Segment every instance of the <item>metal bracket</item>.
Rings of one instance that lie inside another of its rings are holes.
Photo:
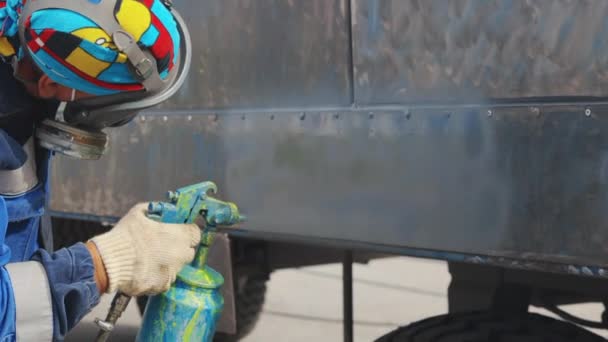
[[[344,342],[353,342],[354,331],[353,326],[354,326],[353,315],[353,278],[352,273],[353,255],[352,251],[348,250],[344,252],[343,261],[343,316]]]

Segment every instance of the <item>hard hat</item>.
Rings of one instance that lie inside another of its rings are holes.
[[[65,122],[53,123],[51,135],[55,134],[59,126],[67,124],[73,127],[67,131],[74,132],[73,128],[99,132],[102,128],[124,124],[136,115],[139,110],[153,106],[167,99],[176,92],[185,80],[191,60],[191,45],[189,33],[183,20],[167,0],[0,0],[0,54],[7,57],[12,53],[14,60],[28,56],[44,74],[59,84],[97,96],[66,104],[63,114]],[[47,138],[50,131],[46,131],[38,138]]]

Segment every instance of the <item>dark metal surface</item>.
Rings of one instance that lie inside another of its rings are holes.
[[[530,287],[507,281],[505,276],[508,270],[488,265],[474,265],[462,263],[449,263],[449,270],[451,277],[448,293],[448,307],[450,313],[481,311],[492,311],[513,314],[523,314],[528,312],[531,300],[531,292],[535,292]],[[542,288],[540,282],[535,289]],[[564,275],[562,279],[568,279]]]
[[[100,161],[92,163],[66,160],[54,164],[52,208],[57,211],[119,217],[136,201],[162,199],[166,190],[208,179],[216,180],[222,192],[219,196],[237,202],[249,219],[244,227],[249,234],[276,234],[343,241],[396,248],[409,248],[482,255],[489,257],[467,257],[473,262],[492,262],[514,267],[535,267],[535,262],[544,261],[565,265],[572,263],[600,266],[607,264],[608,184],[608,106],[551,105],[534,107],[521,106],[441,108],[414,108],[388,111],[312,112],[199,115],[146,115],[117,131],[111,138],[110,153]],[[513,260],[528,260],[517,265]],[[600,270],[590,269],[592,276]]]
[[[342,105],[351,103],[350,59],[346,0],[318,0],[296,1],[272,0],[175,0],[175,6],[185,18],[193,37],[194,53],[191,75],[179,93],[161,107],[168,108],[223,108],[267,106],[278,107]]]
[[[185,15],[194,34],[197,60],[188,84],[167,104],[112,132],[110,152],[99,162],[56,160],[53,169],[51,208],[59,215],[111,221],[124,214],[135,202],[162,199],[166,190],[205,180],[214,180],[224,192],[219,196],[237,202],[250,219],[236,234],[247,237],[313,241],[362,247],[426,257],[608,278],[608,180],[608,105],[590,99],[608,94],[607,2],[602,0],[577,1],[419,0],[202,1],[180,0],[175,3]]]
[[[608,32],[605,19],[608,15],[608,2],[601,0],[578,1],[574,0],[547,1],[543,0],[517,1],[493,0],[352,0],[355,85],[356,102],[360,104],[381,103],[405,103],[425,101],[479,103],[491,98],[508,98],[554,96],[606,96],[608,92],[608,43],[605,38]]]

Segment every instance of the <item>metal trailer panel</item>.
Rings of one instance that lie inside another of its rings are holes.
[[[351,104],[350,26],[346,0],[318,0],[296,1],[272,0],[175,0],[175,6],[184,17],[191,32],[194,46],[191,75],[179,93],[164,104],[162,108],[180,109],[201,108],[267,107],[286,107],[340,105]]]
[[[410,253],[412,249],[444,252],[428,252],[426,256],[450,259],[449,253],[470,255],[473,262],[511,263],[510,259],[602,266],[608,262],[606,250],[608,215],[608,105],[542,105],[535,106],[457,107],[422,107],[326,112],[293,112],[163,115],[168,113],[148,113],[112,134],[111,151],[99,162],[64,161],[54,163],[51,208],[60,212],[119,217],[136,201],[161,199],[166,190],[209,179],[218,182],[221,197],[236,201],[250,220],[244,226],[247,236],[279,235],[331,241],[343,241],[368,247]],[[592,276],[605,271],[593,269]]]
[[[576,0],[535,0],[523,1],[487,0],[352,0],[354,80],[356,102],[361,105],[427,102],[450,102],[483,103],[489,99],[566,96],[606,96],[608,92],[608,25],[605,19],[608,15],[608,2],[601,0],[580,1]]]
[[[215,180],[221,188],[219,196],[237,202],[251,219],[233,234],[360,247],[437,258],[608,277],[605,241],[607,232],[606,137],[608,132],[606,103],[571,97],[605,95],[606,1],[469,1],[359,0],[264,1],[212,0],[203,2],[176,0],[195,35],[197,63],[187,85],[173,100],[112,133],[111,150],[99,163],[57,159],[53,165],[51,208],[56,214],[110,221],[119,217],[135,202],[162,199],[164,191],[199,181]]]

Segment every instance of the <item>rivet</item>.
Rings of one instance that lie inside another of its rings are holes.
[[[192,121],[193,118],[192,115],[188,115],[187,117],[187,121]]]
[[[571,265],[570,264],[567,268],[568,273],[573,274],[580,274],[580,271],[575,266]]]
[[[493,115],[493,111],[492,110],[488,110],[487,113],[487,114],[489,117]]]
[[[483,264],[484,262],[483,258],[482,258],[479,256],[475,256],[467,260],[471,263],[478,264]]]
[[[590,108],[586,108],[585,111],[585,115],[588,117],[590,117],[592,113],[591,109]]]
[[[300,113],[300,120],[305,120],[306,118],[306,113],[302,113],[304,112]]]
[[[531,108],[532,113],[538,116],[540,115],[540,109],[536,107],[532,107],[534,108]]]
[[[373,120],[375,116],[374,113],[370,113],[369,116],[370,121],[372,118]]]
[[[168,121],[168,117],[167,116],[163,116],[163,121],[166,122]]]
[[[275,119],[275,115],[271,115],[270,118],[270,120],[274,120]]]
[[[587,267],[582,267],[582,273],[585,275],[589,276],[593,276],[593,271]]]

